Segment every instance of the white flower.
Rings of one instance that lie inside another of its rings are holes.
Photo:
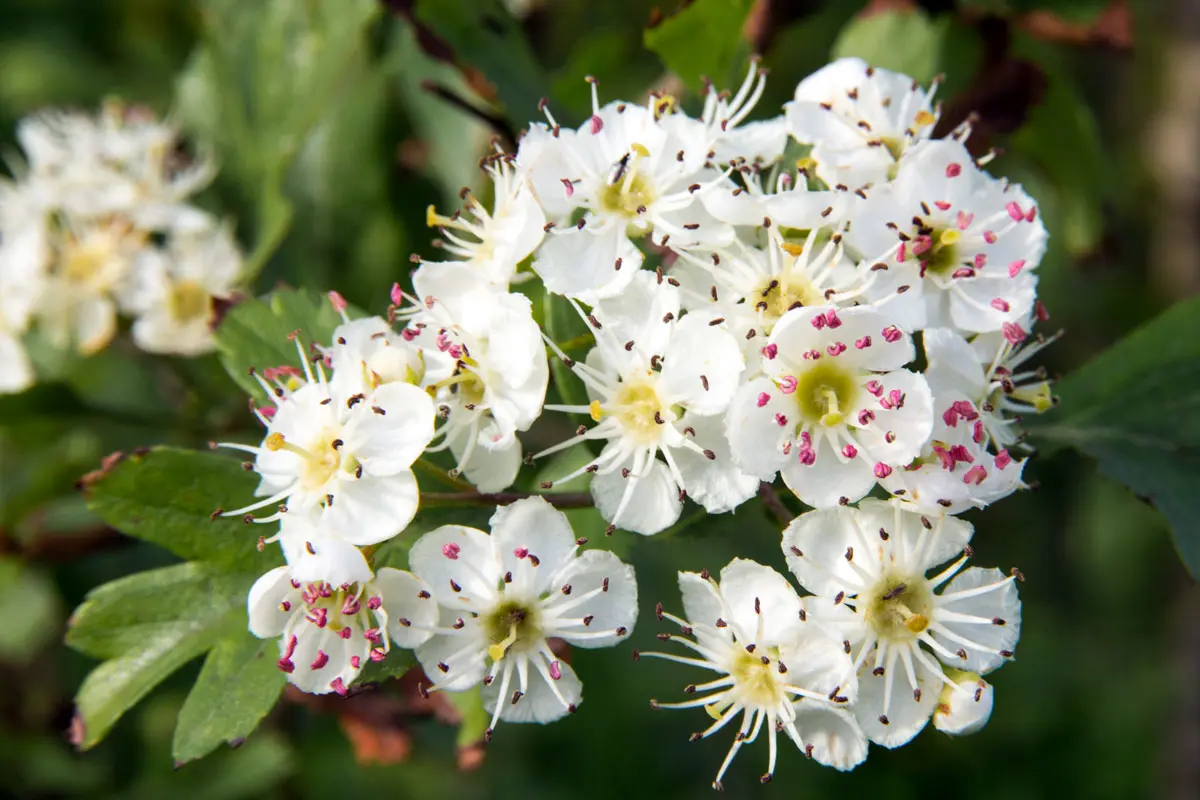
[[[688,309],[722,319],[741,344],[750,368],[748,375],[758,375],[764,338],[771,333],[775,325],[789,310],[806,306],[848,307],[860,299],[876,274],[844,256],[841,233],[821,228],[819,221],[803,227],[810,232],[799,242],[786,241],[780,234],[776,225],[766,228],[765,245],[758,247],[739,240],[707,257],[680,251],[670,274],[681,282]]]
[[[364,580],[338,585],[326,581],[301,579],[285,565],[265,573],[251,588],[247,602],[250,632],[261,639],[280,637],[279,668],[286,673],[289,681],[303,691],[316,694],[334,692],[344,695],[368,660],[383,660],[390,648],[390,641],[404,648],[415,648],[430,637],[426,630],[436,621],[437,609],[425,584],[407,572],[384,567],[372,578],[368,572]]]
[[[1022,414],[1040,414],[1053,406],[1055,401],[1044,368],[1022,369],[1025,362],[1053,340],[1040,337],[1034,344],[1022,346],[1027,336],[1024,326],[1008,325],[1002,334],[979,334],[970,343],[952,330],[940,328],[924,330],[922,339],[928,365],[924,373],[936,400],[954,395],[965,395],[978,410],[986,433],[993,446],[999,449],[1012,447],[1020,442],[1021,434],[1017,424]]]
[[[859,58],[842,58],[813,73],[797,86],[793,100],[784,106],[789,131],[801,144],[813,144],[812,158],[817,162],[817,174],[830,186],[841,184],[853,189],[876,183],[883,183],[895,176],[896,165],[909,148],[930,136],[939,116],[939,110],[932,106],[933,87],[928,93],[909,77],[884,69],[872,68]]]
[[[990,453],[988,431],[979,408],[961,393],[948,392],[939,396],[935,407],[936,423],[931,438],[914,461],[884,477],[881,482],[887,490],[918,510],[935,514],[949,513],[956,514],[973,507],[981,508],[1007,496],[1023,486],[1022,471],[1026,461],[1018,461],[1005,449]]]
[[[969,735],[977,732],[985,726],[991,714],[994,702],[994,688],[975,673],[947,668],[947,672],[953,681],[953,685],[946,685],[942,690],[932,718],[935,728],[950,735]]]
[[[752,59],[746,77],[736,93],[718,92],[710,85],[706,87],[704,108],[698,120],[706,126],[714,163],[727,164],[732,162],[771,163],[781,158],[787,143],[788,131],[783,117],[742,124],[761,98],[766,86],[766,70],[760,69],[757,59]],[[677,118],[686,119],[681,113]]]
[[[305,382],[299,382],[295,368],[280,368],[284,378],[295,385],[290,392],[261,380],[265,390],[276,396],[276,409],[268,414],[258,412],[269,430],[259,448],[227,442],[221,445],[255,454],[254,469],[262,476],[256,495],[266,498],[224,515],[239,515],[282,502],[279,512],[252,521],[269,523],[291,514],[311,516],[321,531],[330,531],[350,544],[361,546],[382,542],[402,530],[417,512],[418,486],[410,467],[433,437],[434,407],[425,391],[404,382],[386,383],[368,394],[361,392],[345,397],[334,392],[319,362],[315,377],[301,350]]]
[[[328,364],[333,368],[329,380],[332,394],[342,397],[349,397],[359,392],[369,394],[382,385],[394,382],[400,382],[418,385],[424,376],[424,362],[420,349],[411,341],[395,331],[385,319],[375,316],[346,321],[335,329],[332,335],[332,345],[327,349]]]
[[[803,603],[787,580],[773,570],[749,560],[735,559],[722,570],[719,584],[704,573],[679,572],[679,584],[687,619],[680,619],[657,608],[659,617],[679,624],[685,636],[659,636],[683,645],[696,655],[685,657],[665,653],[643,652],[639,656],[660,658],[716,672],[716,679],[685,687],[685,693],[703,693],[680,704],[651,701],[652,707],[676,709],[702,707],[715,721],[705,731],[691,735],[693,741],[710,736],[741,715],[740,727],[712,785],[720,790],[722,777],[740,748],[766,731],[769,747],[768,768],[761,781],[770,781],[776,765],[777,734],[784,731],[800,750],[823,764],[847,771],[866,759],[867,741],[853,717],[841,707],[854,701],[857,689],[851,661],[840,644],[809,620]]]
[[[621,293],[641,265],[643,257],[630,238],[650,234],[656,243],[671,241],[674,248],[706,244],[723,244],[733,240],[732,228],[713,219],[699,201],[705,192],[729,181],[709,160],[710,142],[705,124],[676,114],[665,114],[656,99],[646,107],[616,102],[600,108],[593,83],[593,117],[577,131],[563,130],[548,116],[553,127],[534,125],[521,142],[518,160],[548,217],[560,223],[542,245],[532,265],[550,291],[590,303]],[[575,209],[585,210],[574,224],[566,224]]]
[[[894,182],[874,188],[855,209],[847,242],[867,260],[886,263],[892,273],[887,295],[900,286],[907,287],[902,297],[887,306],[904,330],[949,326],[965,333],[996,331],[1025,319],[1033,308],[1037,281],[1034,271],[1044,254],[1047,235],[1034,203],[1019,186],[993,178],[978,168],[963,144],[948,139],[926,142],[904,157]]]
[[[890,748],[906,743],[924,727],[938,702],[941,684],[958,687],[933,656],[953,668],[984,674],[1011,658],[1020,633],[1021,609],[1013,577],[1005,577],[998,569],[963,568],[969,556],[963,554],[973,531],[969,524],[948,515],[932,519],[902,508],[900,504],[867,499],[858,506],[807,512],[792,522],[784,532],[782,547],[789,566],[803,587],[821,599],[811,604],[824,624],[839,632],[859,674],[859,697],[853,711],[870,740]],[[931,578],[925,574],[951,559],[957,559]]]
[[[17,128],[17,137],[29,161],[29,180],[55,198],[55,204],[72,213],[91,215],[126,213],[147,217],[143,223],[170,218],[175,205],[207,184],[216,172],[211,161],[203,157],[195,158],[182,152],[180,132],[172,125],[157,121],[146,108],[108,102],[98,115],[48,110],[22,120]]]
[[[744,363],[737,340],[708,317],[690,313],[680,318],[680,291],[646,271],[640,271],[621,296],[598,302],[591,316],[597,343],[584,364],[569,362],[587,386],[592,400],[589,406],[548,406],[548,410],[587,413],[599,424],[541,453],[538,458],[585,440],[607,440],[602,453],[573,474],[557,479],[562,482],[586,472],[595,474],[590,488],[598,509],[610,525],[643,534],[657,533],[678,520],[685,492],[713,514],[731,510],[754,494],[759,482],[735,468],[721,435],[721,417],[736,389]]]
[[[510,486],[516,476],[521,462],[521,445],[515,434],[528,429],[541,413],[549,378],[545,348],[528,297],[507,293],[493,285],[478,281],[468,265],[449,262],[422,266],[412,277],[419,304],[408,316],[403,335],[421,348],[424,366],[421,385],[430,392],[445,423],[438,431],[443,440],[435,449],[450,447],[457,457],[457,466],[482,492],[498,491]]]
[[[838,310],[828,306],[795,308],[777,322],[763,350],[762,368],[765,374],[739,388],[726,419],[726,432],[736,462],[747,472],[768,482],[780,471],[789,488],[805,503],[819,508],[862,498],[875,484],[917,456],[933,428],[931,395],[923,377],[902,368],[915,356],[911,340],[877,310],[864,306]]]
[[[215,318],[214,300],[231,298],[239,283],[242,261],[230,229],[203,215],[196,226],[171,231],[164,248],[146,248],[139,253],[130,280],[132,287],[126,304],[137,317],[131,330],[136,345],[149,352],[197,355],[213,350],[212,325]]]
[[[439,227],[442,237],[442,247],[449,253],[462,259],[487,280],[506,289],[516,273],[519,264],[534,251],[543,239],[546,217],[524,178],[511,165],[514,158],[503,154],[496,154],[484,162],[484,168],[494,185],[494,206],[490,214],[469,191],[464,190],[465,210],[447,217],[437,214],[432,205],[427,212],[427,225]]]
[[[46,216],[39,224],[45,226],[45,245],[49,267],[46,282],[37,310],[38,325],[53,345],[63,350],[73,345],[82,355],[90,355],[106,347],[117,332],[118,295],[125,289],[135,261],[146,248],[146,233],[132,226],[128,220],[119,217],[101,218],[85,218],[56,214]]]
[[[28,329],[45,287],[46,235],[28,193],[22,187],[0,182],[0,394],[20,392],[35,382],[35,374],[21,338]]]
[[[605,550],[579,552],[567,517],[540,497],[530,497],[498,509],[490,522],[491,533],[450,524],[428,533],[413,545],[409,558],[412,570],[430,586],[441,613],[435,635],[415,652],[426,674],[435,680],[429,690],[464,691],[482,683],[484,706],[492,715],[488,738],[499,721],[548,723],[574,711],[582,700],[582,686],[572,667],[551,651],[548,639],[558,637],[578,648],[614,646],[631,632],[637,617],[637,588],[633,569]]]

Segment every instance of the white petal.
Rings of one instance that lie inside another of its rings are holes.
[[[677,323],[664,359],[661,384],[666,400],[685,404],[688,410],[698,414],[712,415],[722,413],[729,404],[738,386],[738,381],[745,364],[739,344],[728,331],[709,325],[709,320],[698,314],[689,314]]]
[[[498,553],[504,572],[513,572],[514,584],[524,586],[539,595],[551,588],[551,579],[574,560],[576,549],[575,536],[566,516],[541,497],[528,497],[498,508],[490,521],[492,543]]]
[[[805,699],[794,705],[796,715],[795,724],[803,743],[812,746],[811,757],[819,763],[843,771],[848,771],[865,761],[868,751],[868,740],[851,712],[830,705]]]
[[[787,459],[782,449],[792,437],[792,430],[776,423],[776,414],[794,414],[795,403],[780,392],[774,383],[766,378],[758,378],[742,386],[736,393],[726,416],[726,434],[734,460],[745,472],[762,480],[772,481]]]
[[[298,514],[288,514],[282,519],[279,533],[281,546],[292,570],[292,578],[302,582],[326,582],[335,587],[370,580],[372,572],[362,552],[356,547],[341,539],[323,532],[320,527],[313,525]]]
[[[281,604],[287,595],[296,591],[291,584],[291,575],[288,566],[281,566],[269,571],[260,577],[251,588],[247,600],[247,607],[250,632],[260,638],[273,638],[280,635],[294,612],[282,610]]]
[[[411,571],[430,586],[439,603],[449,608],[467,608],[464,597],[479,601],[491,599],[504,575],[489,535],[477,529],[454,525],[445,525],[427,533],[414,543],[409,554],[409,563]],[[459,592],[453,591],[452,583],[462,588]]]
[[[680,571],[678,575],[678,583],[686,619],[695,624],[714,625],[724,614],[724,605],[720,592],[711,579],[704,579],[697,573]]]
[[[571,586],[571,594],[553,598],[554,604],[560,604],[565,600],[602,587],[606,579],[609,587],[585,603],[563,612],[568,617],[593,616],[591,622],[585,628],[573,627],[568,630],[557,629],[555,634],[577,647],[586,648],[608,647],[625,640],[633,630],[637,617],[637,585],[633,567],[623,563],[613,553],[603,550],[587,550],[555,577],[555,584]],[[571,634],[620,629],[625,628],[624,634],[607,637],[577,639]]]
[[[864,539],[872,534],[871,530],[860,531],[861,515],[857,508],[835,506],[830,508],[806,512],[791,522],[783,532],[782,549],[789,568],[802,586],[810,592],[825,597],[833,598],[840,592],[853,596],[862,586],[863,580],[844,556],[850,547],[856,549],[858,566],[873,573],[877,571],[878,560],[873,566],[870,552]]]
[[[731,511],[755,495],[760,483],[759,479],[741,471],[735,463],[724,433],[724,420],[721,416],[702,417],[688,414],[682,423],[696,430],[694,440],[697,445],[712,452],[716,457],[712,459],[689,448],[674,448],[671,452],[683,479],[683,487],[691,498],[705,507],[708,512],[713,514]]]
[[[539,249],[532,266],[535,272],[541,276],[548,291],[576,298],[584,302],[593,303],[602,298],[615,296],[623,291],[640,268],[644,258],[640,250],[630,242],[621,228],[613,225],[606,229],[594,232],[592,228],[555,234],[547,237]],[[620,269],[614,268],[618,259],[622,262]]]
[[[812,464],[806,464],[800,460],[798,451],[794,450],[791,457],[786,460],[781,470],[785,484],[805,504],[818,508],[824,508],[839,505],[844,497],[849,502],[854,502],[866,495],[877,481],[871,464],[864,453],[859,453],[856,457],[847,459],[832,447],[827,437],[821,435],[815,442],[814,450],[816,458]]]
[[[788,580],[772,569],[750,560],[737,558],[721,570],[720,591],[726,606],[727,622],[733,625],[740,641],[766,646],[774,646],[792,641],[801,632],[799,616],[802,603]]]
[[[933,396],[939,400],[949,392],[964,394],[976,402],[982,401],[987,393],[987,384],[984,369],[973,347],[957,332],[943,328],[934,328],[923,331],[923,345],[928,365],[924,373]]]
[[[360,406],[352,426],[348,426],[345,448],[359,460],[366,471],[375,475],[391,475],[407,469],[421,454],[432,438],[434,431],[435,410],[432,400],[424,390],[407,383],[388,383],[381,386]]]
[[[1021,624],[1021,605],[1015,583],[996,568],[972,568],[965,570],[953,578],[937,600],[933,620],[940,623],[953,634],[993,650],[1013,652],[1019,639]],[[931,636],[952,653],[961,648],[967,652],[968,659],[942,659],[953,667],[984,674],[1002,665],[1006,660],[1003,656],[986,652],[954,640],[935,630]],[[974,624],[938,620],[939,612],[943,610],[976,616],[991,620],[1001,620],[1004,624]],[[988,593],[960,600],[950,597],[954,593],[1003,582],[1004,586]]]
[[[525,694],[515,704],[511,702],[512,696],[499,697],[499,680],[494,680],[490,686],[486,686],[482,689],[484,709],[489,713],[494,712],[497,703],[503,704],[500,719],[506,722],[521,723],[549,723],[561,718],[569,712],[568,705],[578,707],[582,700],[582,684],[571,666],[564,661],[559,661],[560,678],[554,682],[557,695],[533,664],[529,665],[528,687]],[[510,692],[516,689],[515,675],[510,687]]]
[[[858,693],[858,680],[853,668],[853,662],[844,649],[843,642],[834,638],[810,622],[804,622],[795,628],[794,638],[780,649],[780,661],[786,665],[789,683],[828,696],[836,691],[837,696],[847,698],[846,703],[854,703]]]
[[[339,482],[333,503],[320,512],[320,524],[337,531],[341,538],[357,546],[365,546],[379,543],[397,534],[411,522],[418,508],[418,484],[412,472],[406,471],[391,476],[343,480]]]
[[[969,735],[980,731],[986,724],[990,717],[994,703],[994,689],[988,682],[971,673],[963,673],[956,680],[957,687],[944,686],[932,718],[935,728],[949,735]]]
[[[892,671],[881,676],[873,675],[873,659],[869,658],[860,671],[859,698],[854,707],[855,716],[871,742],[892,749],[907,743],[925,727],[937,703],[941,682],[919,661],[914,660],[914,674],[922,696],[916,700],[904,669],[898,659]],[[882,720],[885,681],[894,681],[885,725]]]
[[[32,385],[35,379],[33,369],[23,346],[18,338],[0,331],[0,394],[20,392]]]
[[[489,448],[477,443],[467,460],[461,463],[462,472],[478,491],[484,493],[500,492],[512,485],[516,478],[521,465],[522,449],[520,441],[514,437],[506,445],[494,448]],[[461,433],[450,439],[451,450],[459,460],[465,452],[470,431],[464,428]]]
[[[416,626],[430,628],[436,625],[439,616],[438,605],[431,597],[429,587],[417,577],[404,571],[386,567],[381,569],[371,585],[371,591],[381,597],[389,618],[388,633],[394,643],[402,648],[414,649],[428,641],[432,635],[429,631],[403,624],[402,620],[406,620]]]
[[[682,503],[679,498],[679,489],[664,463],[655,459],[644,475],[637,477],[622,478],[620,468],[607,474],[596,474],[591,485],[591,492],[597,507],[604,519],[622,529],[645,535],[651,535],[664,530],[678,520],[682,509]],[[627,490],[632,494],[618,520],[613,519]],[[631,461],[624,464],[627,468],[633,466]]]
[[[457,635],[436,634],[415,650],[415,655],[429,679],[446,691],[463,691],[478,685],[484,678],[490,665],[486,657],[488,643],[477,623],[464,613],[455,614],[449,609],[441,608],[439,620],[442,627],[454,625],[459,617],[464,618],[464,626]],[[448,667],[443,673],[441,666]]]

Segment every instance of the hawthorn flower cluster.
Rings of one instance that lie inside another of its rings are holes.
[[[187,152],[178,131],[143,108],[111,102],[95,116],[74,112],[46,111],[21,121],[16,131],[26,162],[14,166],[18,180],[0,183],[0,393],[21,392],[37,380],[24,340],[32,327],[56,350],[73,350],[84,356],[103,350],[117,334],[119,314],[132,318],[132,339],[145,351],[190,356],[210,351],[216,299],[230,299],[240,285],[242,259],[229,227],[187,201],[210,181],[216,171],[211,159]]]
[[[683,617],[655,608],[682,633],[658,635],[684,651],[633,653],[707,670],[707,681],[685,687],[688,699],[654,708],[703,708],[710,719],[694,740],[737,727],[713,785],[718,788],[738,751],[763,733],[768,743],[767,781],[775,771],[781,734],[809,758],[844,771],[863,762],[870,744],[904,745],[928,724],[953,735],[977,731],[990,717],[994,691],[984,676],[1013,658],[1020,629],[1019,573],[967,566],[973,527],[956,515],[997,501],[1025,486],[1020,418],[1054,403],[1046,374],[1027,363],[1049,340],[1031,332],[1047,315],[1035,295],[1047,235],[1034,200],[968,151],[969,125],[941,137],[934,92],[899,74],[843,58],[802,81],[776,118],[747,123],[764,91],[765,75],[755,63],[737,92],[708,91],[697,117],[661,93],[642,104],[602,101],[592,79],[592,114],[577,128],[562,127],[545,105],[511,155],[497,149],[483,160],[488,203],[464,189],[460,211],[426,214],[446,260],[417,260],[409,289],[393,284],[386,315],[354,318],[340,294],[329,295],[342,320],[327,342],[295,341],[298,359],[254,374],[263,393],[251,407],[265,430],[259,444],[222,443],[249,454],[259,482],[253,504],[220,513],[271,526],[259,545],[279,544],[284,564],[259,578],[247,598],[250,631],[279,641],[278,667],[304,692],[347,694],[371,661],[384,661],[393,647],[413,650],[427,677],[423,692],[481,690],[490,722],[550,722],[580,707],[583,688],[563,649],[614,646],[632,633],[639,609],[634,570],[604,549],[583,550],[564,515],[536,493],[497,508],[487,531],[451,524],[412,537],[407,571],[375,563],[383,545],[405,533],[421,505],[417,460],[439,457],[483,496],[513,487],[524,463],[573,448],[585,461],[540,488],[583,477],[606,528],[651,536],[674,526],[689,501],[714,514],[730,513],[778,480],[807,508],[781,532],[781,554],[796,583],[768,566],[737,558],[718,574],[680,572]],[[84,351],[104,346],[117,308],[139,308],[134,339],[204,349],[211,302],[233,286],[237,261],[204,254],[189,238],[214,229],[180,199],[208,178],[208,165],[175,165],[168,130],[124,110],[117,117],[40,119],[22,131],[32,163],[27,183],[5,189],[41,200],[0,203],[4,217],[34,209],[40,222],[2,240],[0,276],[38,275],[20,286],[66,285],[65,289],[0,295],[0,373],[14,383],[16,335],[47,301],[79,304],[61,315]],[[554,294],[587,325],[585,356],[547,336],[529,296]],[[575,434],[526,453],[521,438],[545,413],[571,415]],[[559,358],[587,392],[546,405],[550,357]]]

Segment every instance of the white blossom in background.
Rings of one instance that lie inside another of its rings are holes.
[[[425,368],[423,354],[417,345],[394,330],[391,324],[381,317],[375,316],[346,321],[334,330],[330,347],[326,350],[327,362],[332,369],[329,379],[331,395],[347,398],[359,392],[370,392],[383,385],[396,382],[418,385],[423,380]]]
[[[917,458],[903,468],[892,471],[880,481],[886,490],[918,510],[933,514],[957,514],[970,508],[981,508],[1007,496],[1025,485],[1021,476],[1026,461],[1017,459],[1006,449],[990,452],[988,433],[981,409],[960,393],[944,393],[935,406],[935,426],[930,439]]]
[[[929,139],[940,115],[940,109],[932,104],[935,87],[927,91],[909,77],[884,69],[871,67],[859,58],[841,58],[799,82],[793,100],[784,106],[789,133],[800,143],[814,145],[811,156],[817,165],[817,175],[830,187],[840,184],[852,189],[885,183],[896,176],[897,164],[915,144]]]
[[[240,285],[242,259],[231,230],[206,215],[197,213],[194,224],[170,231],[164,248],[142,249],[133,263],[125,307],[135,317],[132,332],[134,343],[147,352],[193,356],[213,351],[213,329],[216,313],[215,300],[230,300]]]
[[[660,636],[692,651],[686,656],[655,652],[638,654],[702,668],[714,673],[713,678],[683,689],[697,697],[678,703],[651,702],[652,707],[671,709],[703,708],[714,721],[702,732],[692,735],[693,741],[713,735],[740,717],[741,723],[714,781],[713,789],[721,789],[723,776],[742,745],[753,743],[764,730],[768,741],[768,768],[761,781],[770,781],[776,767],[778,733],[785,733],[797,748],[820,763],[845,771],[853,768],[867,757],[867,740],[852,715],[843,709],[854,703],[858,688],[851,661],[840,643],[807,617],[804,603],[787,580],[773,570],[749,560],[735,559],[721,571],[719,583],[706,573],[679,572],[679,583],[686,620],[664,612],[660,603],[657,615],[681,626],[683,635]]]
[[[950,735],[969,735],[977,732],[985,726],[992,712],[994,701],[994,688],[975,673],[947,668],[947,673],[953,682],[943,687],[932,718],[935,728]]]
[[[439,215],[431,205],[427,212],[427,225],[438,228],[442,238],[441,245],[446,252],[472,267],[485,280],[506,290],[516,274],[518,267],[543,241],[546,217],[523,176],[517,172],[514,156],[498,153],[484,160],[483,168],[493,184],[494,200],[490,213],[467,189],[462,192],[465,208],[448,216]]]
[[[404,382],[389,382],[373,389],[366,385],[347,397],[335,392],[319,362],[314,373],[297,341],[304,372],[286,365],[275,372],[295,387],[288,392],[259,378],[264,389],[277,400],[272,412],[259,412],[268,429],[260,446],[223,442],[220,446],[254,454],[253,469],[262,477],[255,496],[263,498],[240,509],[224,512],[225,516],[247,515],[264,507],[282,504],[276,512],[250,520],[266,524],[294,514],[314,517],[321,531],[328,531],[352,545],[363,546],[379,543],[399,533],[415,515],[418,505],[418,486],[410,467],[428,445],[434,433],[434,405],[424,390]]]
[[[987,437],[995,449],[1011,448],[1020,442],[1019,418],[1025,414],[1040,414],[1052,407],[1055,402],[1045,368],[1024,369],[1026,361],[1054,340],[1041,338],[1027,344],[1026,325],[1011,325],[1003,334],[979,334],[969,341],[952,330],[938,328],[923,331],[923,345],[928,365],[925,374],[935,399],[962,394],[978,409]]]
[[[1013,576],[1004,576],[998,569],[964,568],[973,527],[957,518],[945,515],[933,518],[908,510],[898,503],[867,499],[857,506],[807,512],[793,521],[784,532],[782,548],[790,568],[803,587],[817,596],[808,607],[844,641],[859,677],[859,697],[853,708],[857,720],[872,742],[891,748],[906,743],[926,725],[939,702],[942,686],[958,686],[941,665],[985,675],[1011,658],[1020,633],[1021,609]]]
[[[362,580],[338,585],[323,580],[300,580],[289,566],[282,566],[265,573],[251,588],[247,602],[250,632],[261,639],[280,638],[278,668],[287,674],[288,681],[303,691],[319,695],[332,692],[344,695],[369,660],[379,661],[386,657],[392,643],[405,648],[417,647],[429,638],[428,628],[435,623],[438,610],[425,584],[409,573],[385,567],[372,577],[369,572]]]
[[[44,267],[46,242],[43,228],[36,219],[37,209],[33,207],[26,191],[17,185],[0,182],[0,394],[21,392],[35,382],[35,373],[22,340],[31,324],[46,287]]]
[[[528,297],[503,291],[497,286],[474,280],[472,268],[461,262],[424,265],[412,276],[416,296],[414,310],[405,313],[403,336],[420,346],[424,368],[421,384],[431,395],[444,422],[438,433],[440,440],[433,450],[450,448],[456,459],[456,471],[464,473],[482,492],[495,492],[508,487],[515,479],[522,460],[522,448],[516,432],[527,430],[541,414],[549,377],[545,347]]]
[[[547,406],[548,410],[587,414],[598,424],[534,456],[538,458],[588,440],[603,440],[606,444],[600,454],[573,473],[554,480],[561,483],[585,473],[592,473],[591,491],[600,513],[611,525],[646,535],[664,530],[679,518],[684,492],[712,513],[728,512],[755,493],[759,481],[735,467],[722,435],[722,415],[734,394],[744,360],[735,337],[712,319],[693,312],[680,317],[680,290],[643,270],[620,296],[598,302],[589,316],[597,341],[584,363],[570,362],[587,387],[591,401],[588,406]]]
[[[498,509],[490,522],[491,533],[455,525],[443,526],[422,536],[409,551],[410,568],[428,585],[439,610],[437,625],[405,619],[399,624],[435,634],[415,652],[432,684],[427,691],[464,691],[482,684],[484,705],[492,717],[487,734],[489,739],[498,721],[548,723],[574,712],[582,701],[582,685],[571,666],[552,651],[548,639],[558,637],[577,648],[611,647],[629,636],[637,617],[637,587],[633,569],[607,550],[579,551],[568,518],[540,497],[530,497]]]
[[[671,242],[674,248],[729,243],[733,236],[732,228],[713,219],[700,201],[705,192],[730,183],[709,159],[712,142],[708,126],[668,110],[671,101],[655,97],[645,106],[616,102],[600,107],[593,82],[593,116],[577,130],[562,129],[547,112],[551,127],[535,123],[522,140],[517,157],[520,170],[526,174],[549,220],[556,223],[538,252],[532,265],[549,291],[589,303],[621,293],[643,263],[643,255],[631,239],[649,234],[656,244]],[[571,215],[582,209],[577,222]]]
[[[949,326],[968,333],[999,331],[1026,319],[1033,309],[1037,283],[1035,271],[1045,251],[1047,234],[1034,202],[1019,186],[995,179],[979,168],[961,142],[934,139],[916,148],[901,161],[895,181],[869,190],[866,200],[856,206],[846,242],[867,260],[888,264],[894,283],[908,288],[887,308],[904,330]]]
[[[732,162],[749,162],[755,164],[770,164],[780,159],[787,144],[788,132],[785,119],[781,116],[747,123],[746,119],[755,108],[765,89],[767,72],[759,67],[758,59],[752,59],[746,77],[736,93],[717,91],[711,84],[705,87],[705,102],[698,121],[705,126],[714,162],[718,164],[728,164]],[[668,124],[688,119],[685,115],[677,114],[670,119]]]
[[[912,340],[879,311],[866,306],[843,309],[821,306],[793,309],[778,322],[763,346],[762,376],[740,386],[726,418],[726,433],[735,461],[746,472],[768,482],[780,473],[788,486],[806,505],[825,507],[858,500],[874,486],[917,456],[933,428],[931,394],[922,375],[902,368],[914,358]]]

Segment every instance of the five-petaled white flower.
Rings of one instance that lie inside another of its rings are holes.
[[[428,584],[441,613],[436,627],[426,623],[423,629],[435,633],[415,654],[433,683],[427,691],[464,691],[483,683],[484,706],[492,715],[488,738],[499,721],[548,723],[574,711],[582,701],[582,685],[571,666],[552,651],[548,640],[555,636],[578,648],[611,647],[631,633],[637,616],[637,588],[633,569],[605,550],[579,551],[567,517],[542,498],[530,497],[498,509],[490,521],[491,533],[450,524],[424,535],[413,546],[409,556],[411,570]]]
[[[936,86],[927,92],[907,76],[884,69],[871,67],[858,58],[842,58],[817,71],[798,84],[792,101],[784,106],[789,132],[800,143],[814,145],[811,156],[817,164],[817,174],[828,186],[843,185],[855,190],[873,184],[882,184],[895,177],[898,162],[913,145],[930,137],[941,112],[931,103]]]
[[[684,635],[659,636],[683,645],[695,654],[687,657],[665,653],[641,652],[639,657],[654,657],[710,670],[718,675],[714,680],[685,686],[685,693],[703,693],[680,704],[651,701],[652,707],[676,709],[703,707],[715,721],[705,730],[692,736],[693,741],[710,736],[741,716],[741,725],[712,785],[716,790],[738,750],[765,730],[769,745],[768,768],[761,781],[768,782],[775,771],[778,733],[783,732],[808,756],[840,770],[850,770],[866,758],[867,742],[855,720],[843,707],[854,702],[858,687],[851,661],[841,645],[808,617],[805,606],[789,582],[773,570],[749,560],[735,559],[722,570],[719,583],[705,573],[680,572],[678,579],[687,620],[665,613],[659,603],[657,614],[679,625]]]
[[[286,673],[289,681],[303,691],[316,694],[335,692],[344,696],[367,662],[385,659],[392,643],[405,648],[417,647],[429,638],[428,628],[436,621],[437,609],[425,584],[408,572],[385,567],[372,577],[369,572],[358,581],[336,585],[321,579],[300,579],[289,566],[281,566],[262,575],[250,590],[247,602],[250,632],[262,639],[280,637],[279,669]]]
[[[957,682],[946,675],[937,659],[954,668],[984,675],[1011,658],[1020,632],[1021,608],[1014,583],[1016,574],[1006,577],[997,569],[964,568],[972,526],[948,515],[933,519],[908,510],[899,503],[867,499],[858,506],[811,511],[795,519],[784,532],[782,547],[789,566],[802,586],[820,598],[810,604],[822,622],[841,636],[859,674],[859,695],[853,711],[871,741],[890,748],[906,743],[925,726],[938,703],[942,684],[957,687]],[[952,563],[930,578],[926,573],[952,559]]]
[[[650,234],[656,243],[677,248],[708,244],[725,244],[733,240],[734,230],[712,218],[699,200],[705,192],[721,185],[733,186],[709,159],[711,141],[707,126],[669,111],[670,100],[653,97],[647,106],[612,103],[600,108],[593,83],[593,116],[576,131],[561,129],[548,114],[551,126],[534,125],[521,142],[517,157],[548,217],[559,224],[544,241],[532,265],[548,290],[590,303],[622,293],[643,262],[643,255],[630,238]],[[576,209],[585,211],[576,221],[571,218]]]
[[[283,502],[278,512],[261,518],[246,517],[257,522],[274,522],[288,513],[315,516],[321,530],[358,547],[382,542],[400,532],[415,515],[418,504],[417,482],[410,468],[433,437],[435,412],[431,398],[419,387],[399,381],[383,384],[372,390],[369,386],[346,397],[334,392],[321,364],[317,362],[315,376],[297,340],[304,369],[302,382],[295,367],[281,367],[283,378],[296,386],[289,391],[258,377],[265,390],[276,398],[276,407],[268,414],[258,410],[268,429],[260,447],[224,442],[221,446],[255,454],[253,469],[262,476],[256,495],[265,498],[224,515],[240,515]]]
[[[964,145],[954,140],[937,140],[924,143],[903,159],[895,180],[871,191],[855,208],[846,242],[867,260],[888,265],[891,280],[878,298],[889,297],[888,311],[905,330],[950,326],[965,332],[1000,331],[1020,322],[1032,312],[1037,284],[1035,271],[1045,251],[1047,234],[1033,201],[1019,186],[998,180],[978,168]]]
[[[795,308],[777,322],[763,349],[763,376],[740,387],[726,419],[726,431],[734,457],[742,469],[763,480],[773,480],[778,471],[790,489],[805,503],[819,508],[859,500],[877,483],[917,456],[933,428],[931,396],[923,376],[902,368],[914,358],[912,340],[878,311],[866,306],[838,310],[829,306]]]
[[[549,405],[547,409],[588,414],[599,424],[537,455],[542,456],[588,440],[606,440],[603,451],[574,473],[557,479],[560,483],[583,473],[593,473],[591,490],[598,509],[610,525],[647,535],[659,532],[679,519],[684,492],[714,514],[731,510],[754,494],[759,482],[735,467],[721,432],[721,417],[735,391],[744,362],[736,339],[720,325],[721,320],[693,313],[680,317],[680,295],[676,287],[643,270],[620,297],[598,302],[590,316],[597,343],[584,363],[570,362],[593,398],[588,406]]]

